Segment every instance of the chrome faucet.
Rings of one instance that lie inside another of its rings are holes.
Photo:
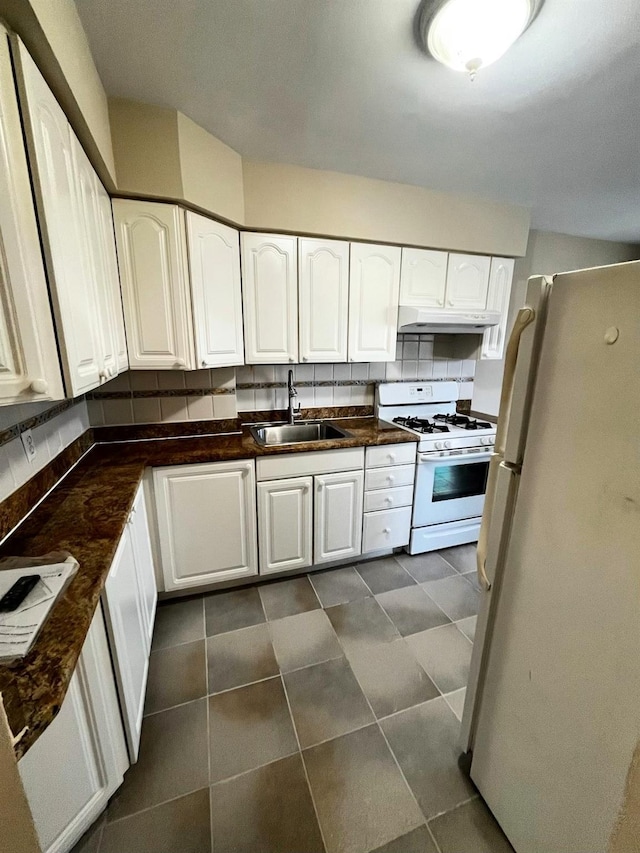
[[[298,394],[293,382],[293,371],[291,368],[288,372],[288,423],[293,425],[297,417],[300,417],[301,404],[298,404],[297,409],[293,404],[293,400]]]

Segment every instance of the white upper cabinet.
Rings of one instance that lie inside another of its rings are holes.
[[[486,256],[450,253],[449,257],[446,290],[446,308],[469,310],[484,310],[487,306],[487,298],[491,258]]]
[[[64,392],[34,209],[6,33],[0,26],[0,405],[64,398]]]
[[[106,287],[110,296],[111,312],[111,332],[114,342],[117,373],[126,370],[129,366],[121,291],[116,252],[114,224],[111,199],[96,175],[98,205],[103,252],[103,259]]]
[[[443,308],[445,304],[445,296],[448,256],[447,252],[410,248],[402,248],[402,255],[400,298],[400,304],[404,306],[416,306],[438,308]]]
[[[91,164],[76,138],[71,134],[71,146],[78,208],[81,214],[80,227],[81,245],[84,264],[84,273],[87,286],[91,286],[96,296],[99,339],[100,378],[105,381],[116,376],[118,371],[117,346],[114,307],[104,242],[104,235],[98,188],[99,182]]]
[[[230,462],[204,463],[157,468],[153,473],[162,569],[166,591],[196,587],[200,585],[258,574],[255,466],[253,460],[237,460]]]
[[[245,341],[246,363],[289,363],[298,361],[298,316],[297,237],[243,232],[241,236]]]
[[[32,175],[41,214],[40,225],[56,317],[68,392],[74,396],[87,392],[98,385],[103,378],[103,360],[98,296],[95,289],[95,283],[87,278],[87,260],[85,247],[84,218],[75,172],[71,130],[64,114],[24,46],[19,42],[17,57],[27,109],[23,113],[26,133],[31,155]]]
[[[395,360],[401,257],[401,249],[397,247],[356,243],[352,243],[350,263],[349,322],[349,342],[348,347],[349,361],[375,362]]]
[[[346,362],[347,356],[349,265],[349,243],[340,241],[298,238],[300,362]]]
[[[186,222],[193,306],[196,355],[196,366],[200,368],[240,365],[244,363],[244,356],[239,234],[235,229],[191,212],[186,212]]]
[[[257,487],[258,501],[258,527],[260,547],[260,574],[265,574],[303,568],[312,565],[313,557],[313,477],[307,476],[259,483]]]
[[[509,306],[515,259],[493,257],[491,261],[488,295],[486,309],[501,311],[501,320],[499,324],[488,329],[484,332],[481,350],[481,359],[502,359],[504,349]]]
[[[177,206],[163,203],[117,199],[113,201],[119,269],[121,281],[130,365],[131,369],[191,369],[195,368],[192,322],[186,253],[186,241],[184,215]]]

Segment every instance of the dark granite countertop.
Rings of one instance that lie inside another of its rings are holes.
[[[0,556],[37,556],[59,551],[68,551],[79,561],[80,568],[52,611],[33,648],[25,658],[12,664],[0,666],[0,686],[12,731],[17,734],[27,725],[27,731],[16,746],[16,755],[21,757],[55,717],[61,705],[75,667],[145,468],[179,464],[219,461],[307,451],[317,451],[415,441],[413,434],[380,422],[374,417],[340,418],[337,423],[352,434],[350,438],[264,448],[255,442],[246,428],[236,433],[126,441],[94,445],[75,467],[0,546]]]

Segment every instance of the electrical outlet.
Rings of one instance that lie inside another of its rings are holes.
[[[29,429],[21,433],[21,440],[26,457],[29,463],[33,463],[37,455],[37,449],[33,438],[32,431]]]

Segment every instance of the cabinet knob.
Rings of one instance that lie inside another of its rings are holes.
[[[179,359],[174,363],[173,368],[176,369],[184,369],[186,366],[185,360]]]
[[[388,453],[387,455],[389,460],[392,462],[395,461],[396,457],[397,456],[393,453]]]
[[[201,365],[202,368],[207,368],[208,365],[206,361],[204,360],[202,360]]]
[[[45,380],[40,378],[40,379],[33,379],[30,385],[30,389],[35,393],[40,394],[46,394],[48,391],[48,384]]]
[[[443,306],[444,304],[444,300],[438,298],[437,303],[439,306]]]
[[[391,483],[394,482],[395,478],[394,475],[388,475],[386,479],[387,479],[387,481]]]
[[[450,299],[448,301],[448,305],[451,306],[455,305],[454,304],[454,301]]]
[[[106,370],[103,370],[99,372],[99,377],[101,381],[107,381],[109,377],[108,374]]]
[[[305,356],[303,356],[302,359],[303,362],[307,362],[308,360],[309,359]]]
[[[389,535],[391,533],[391,529],[389,528],[385,528],[384,527],[383,532],[385,535]]]
[[[391,497],[387,497],[386,496],[385,501],[388,504],[392,504],[393,502],[393,498]]]

